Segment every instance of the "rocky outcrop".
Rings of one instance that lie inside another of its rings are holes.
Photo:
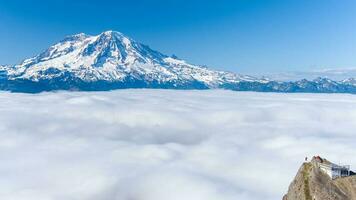
[[[307,162],[303,163],[293,181],[290,185],[287,194],[283,198],[283,200],[347,200],[356,200],[356,176],[350,176],[341,178],[333,179],[320,169],[317,161],[313,160],[311,162]]]

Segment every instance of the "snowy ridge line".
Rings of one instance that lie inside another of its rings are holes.
[[[356,82],[353,78],[338,82],[325,78],[319,78],[312,81],[304,80],[292,82],[280,82],[227,72],[214,70],[201,66],[190,64],[178,58],[165,55],[118,32],[112,31],[106,31],[96,36],[92,36],[82,33],[67,37],[38,55],[25,60],[20,64],[13,66],[0,66],[0,89],[16,92],[36,92],[58,90],[108,90],[124,88],[158,88],[181,89],[209,89],[218,88],[245,91],[278,92],[321,92],[356,93]]]

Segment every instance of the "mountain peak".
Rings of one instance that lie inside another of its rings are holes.
[[[108,31],[103,32],[97,36],[100,40],[107,41],[112,41],[118,43],[116,42],[124,43],[125,45],[135,41],[132,40],[132,39],[119,32],[110,30]]]
[[[108,30],[103,32],[99,35],[105,34],[103,35],[119,35],[123,36],[125,35],[120,32],[111,30]]]
[[[312,160],[308,162],[303,163],[294,179],[290,185],[287,194],[283,198],[283,200],[305,200],[322,199],[345,200],[352,200],[356,198],[354,191],[355,186],[356,188],[356,177],[354,176],[354,172],[350,170],[349,166],[343,166],[335,164],[331,162],[326,159],[319,156],[314,156]]]
[[[86,39],[90,37],[95,37],[91,35],[89,35],[85,33],[80,33],[76,34],[67,36],[62,40],[61,39],[60,43],[74,41],[81,41]],[[109,38],[129,38],[120,32],[111,30],[109,30],[104,32],[103,32],[96,36],[97,37],[102,37]]]
[[[126,36],[122,33],[117,31],[109,30],[104,32],[103,32],[98,35],[97,37],[100,38],[106,38],[108,40],[119,40],[120,42],[127,41],[133,41],[132,39]]]
[[[182,89],[200,89],[219,88],[243,91],[282,92],[333,92],[356,93],[356,85],[353,81],[337,82],[321,79],[311,81],[305,80],[293,82],[279,82],[210,69],[206,67],[191,64],[175,56],[167,56],[116,31],[109,30],[94,36],[81,33],[67,37],[36,56],[26,60],[17,66],[0,66],[0,90],[5,90],[29,92],[35,92],[64,89],[87,90],[107,90],[123,88],[159,88]]]
[[[91,36],[84,33],[80,33],[78,34],[67,36],[62,40],[59,42],[66,42],[70,41],[83,40]]]
[[[107,89],[141,87],[188,89],[206,89],[212,87],[217,87],[221,84],[226,83],[235,83],[240,81],[240,76],[231,73],[215,71],[200,66],[189,64],[183,60],[165,55],[127,37],[120,32],[109,30],[94,36],[87,35],[82,33],[66,37],[65,39],[49,48],[37,56],[26,60],[22,63],[3,73],[7,75],[6,79],[15,82],[26,82],[46,84],[45,88],[66,88],[79,87],[84,90],[91,90],[101,84],[100,88]],[[40,90],[45,86],[40,86]]]

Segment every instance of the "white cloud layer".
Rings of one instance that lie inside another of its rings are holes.
[[[35,95],[25,94],[0,93],[0,199],[16,200],[191,200],[274,200],[282,198],[305,156],[320,154],[334,161],[356,166],[356,96],[343,94],[293,94],[249,93],[226,91],[181,91],[159,90],[120,90],[112,92],[74,92],[44,93]]]

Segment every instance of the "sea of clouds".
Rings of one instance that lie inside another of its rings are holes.
[[[0,199],[13,200],[198,200],[274,200],[281,199],[305,157],[318,154],[338,163],[350,164],[356,168],[356,96],[344,94],[284,94],[223,91],[219,90],[199,91],[145,90],[119,90],[111,92],[67,92],[32,94],[0,93]]]

